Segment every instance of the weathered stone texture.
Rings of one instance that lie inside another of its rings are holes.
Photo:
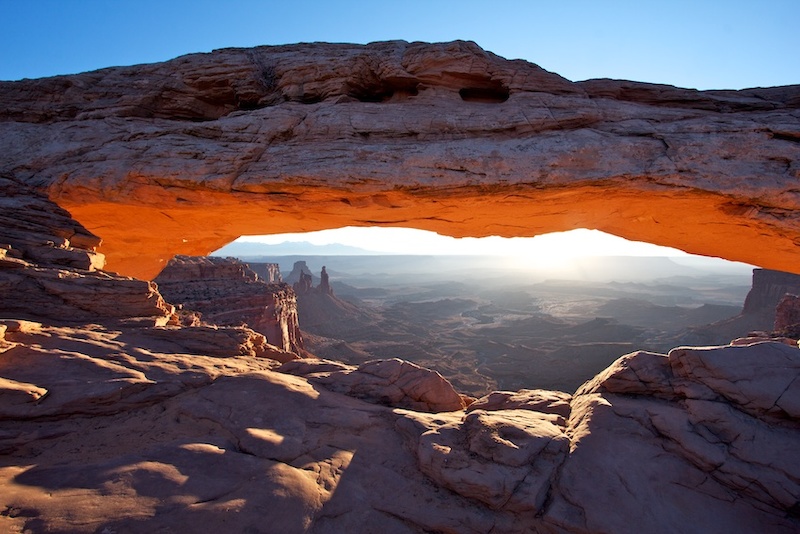
[[[167,324],[175,309],[163,299],[152,282],[134,279],[103,271],[104,257],[95,251],[101,240],[87,230],[64,210],[32,189],[13,180],[0,178],[0,309],[6,318],[47,318],[60,321],[91,321],[115,319],[146,318],[154,323]]]

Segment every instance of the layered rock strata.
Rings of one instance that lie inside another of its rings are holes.
[[[152,65],[112,68],[78,75],[0,83],[0,172],[38,188],[101,238],[110,269],[151,279],[175,253],[204,255],[243,234],[308,231],[352,225],[410,226],[456,236],[521,236],[582,227],[595,228],[621,236],[790,272],[797,271],[800,236],[796,184],[800,171],[800,86],[734,91],[700,91],[626,81],[600,80],[574,83],[522,60],[507,61],[468,42],[432,44],[395,41],[367,45],[313,44],[221,50]]]
[[[155,279],[162,294],[172,302],[183,305],[185,309],[200,312],[204,321],[214,324],[233,326],[247,326],[265,335],[269,343],[284,351],[305,355],[298,319],[296,295],[286,283],[263,283],[254,271],[246,264],[234,258],[175,256]]]
[[[174,307],[165,302],[154,283],[122,276],[102,270],[105,257],[96,251],[101,241],[57,205],[28,187],[11,179],[0,177],[0,313],[7,318],[44,318],[66,322],[140,318],[163,326],[173,317]]]
[[[283,282],[279,264],[275,263],[248,262],[248,266],[264,281],[267,283],[278,283]]]
[[[778,304],[786,294],[800,294],[800,277],[796,274],[765,269],[754,269],[751,289],[746,297],[742,312],[744,315],[766,313],[772,317]]]

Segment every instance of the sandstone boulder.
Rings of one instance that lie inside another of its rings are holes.
[[[563,417],[527,410],[506,410],[489,412],[477,409],[464,416],[462,420],[445,422],[441,421],[419,435],[415,424],[402,421],[398,422],[398,428],[404,431],[416,441],[416,451],[420,469],[436,483],[465,497],[479,501],[494,509],[504,509],[519,513],[535,515],[541,512],[557,470],[567,455],[570,440],[564,435]]]
[[[358,367],[347,366],[341,369],[332,369],[331,364],[323,360],[316,362],[305,360],[285,364],[279,369],[283,372],[304,376],[330,390],[385,405],[427,412],[444,412],[465,409],[465,402],[449,382],[437,372],[420,367],[410,362],[397,359],[369,361]]]
[[[673,349],[668,355],[643,352],[626,355],[575,393],[567,432],[571,440],[571,453],[560,474],[559,484],[545,519],[567,530],[672,532],[687,531],[687,524],[700,531],[760,531],[790,532],[797,528],[798,470],[790,452],[800,446],[800,427],[797,409],[800,349],[772,342],[738,346]],[[602,489],[588,480],[603,480]],[[761,467],[753,470],[756,454]],[[617,507],[614,514],[606,513],[610,506]],[[582,500],[588,506],[574,504]]]

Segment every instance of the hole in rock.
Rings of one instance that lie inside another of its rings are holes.
[[[509,89],[501,85],[485,87],[473,87],[459,89],[459,94],[464,101],[471,102],[494,103],[501,103],[507,101],[510,95]]]
[[[665,352],[676,346],[727,343],[755,328],[770,329],[775,311],[742,319],[742,306],[751,286],[752,267],[715,258],[693,256],[678,250],[629,241],[599,231],[582,229],[530,238],[451,238],[425,231],[399,228],[345,228],[300,234],[244,236],[211,254],[218,257],[237,257],[265,279],[280,277],[296,289],[299,324],[306,350],[317,356],[357,365],[372,359],[401,358],[441,372],[460,392],[479,397],[489,391],[540,388],[571,392],[619,357],[635,350]]]
[[[372,84],[358,85],[351,85],[348,90],[348,95],[362,102],[374,102],[376,103],[400,100],[418,95],[418,82],[381,80]]]

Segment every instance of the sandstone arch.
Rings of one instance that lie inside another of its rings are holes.
[[[508,61],[467,42],[430,44],[395,42],[366,45],[315,44],[226,50],[187,56],[161,64],[106,69],[72,76],[0,83],[0,173],[40,189],[101,238],[110,270],[151,279],[173,254],[205,254],[243,234],[307,231],[349,225],[409,226],[456,236],[527,236],[582,227],[594,228],[625,237],[786,271],[800,272],[800,86],[734,91],[695,91],[666,86],[608,80],[573,83],[524,61]]]

